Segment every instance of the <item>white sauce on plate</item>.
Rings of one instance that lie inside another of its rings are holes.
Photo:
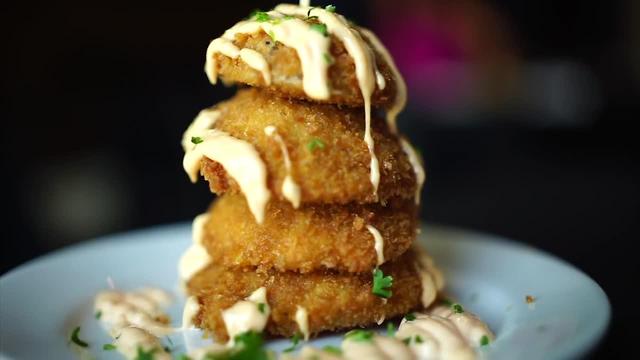
[[[143,288],[135,291],[127,292],[112,290],[101,291],[95,296],[94,306],[96,313],[100,313],[99,320],[109,328],[109,334],[115,339],[114,344],[119,352],[129,359],[135,359],[139,348],[145,351],[154,351],[154,359],[171,359],[170,355],[165,352],[160,342],[159,337],[167,335],[175,330],[168,325],[168,315],[162,310],[172,302],[172,297],[166,292],[160,289],[150,288]]]

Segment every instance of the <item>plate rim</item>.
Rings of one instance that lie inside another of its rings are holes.
[[[611,325],[612,309],[610,299],[600,284],[583,271],[565,259],[529,244],[497,234],[454,226],[421,222],[421,230],[430,232],[445,233],[462,239],[472,237],[478,238],[484,243],[496,243],[501,247],[505,247],[514,251],[524,251],[538,257],[543,257],[557,263],[579,275],[598,291],[602,297],[605,306],[603,322],[591,333],[591,338],[586,340],[592,340],[574,347],[568,355],[574,358],[579,358],[593,351],[603,342]],[[77,251],[82,251],[97,247],[104,246],[109,243],[124,241],[133,237],[137,237],[136,241],[154,241],[152,233],[180,232],[190,229],[191,222],[174,222],[107,234],[73,244],[68,245],[29,260],[9,270],[0,277],[0,290],[4,290],[6,285],[14,278],[37,267],[46,266],[49,262]]]

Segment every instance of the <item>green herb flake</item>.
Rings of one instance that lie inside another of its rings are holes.
[[[335,346],[327,345],[322,348],[323,351],[331,354],[338,355],[342,355],[342,350],[339,348]]]
[[[307,149],[312,152],[317,149],[323,149],[325,148],[325,144],[321,139],[317,138],[312,138],[307,144]]]
[[[464,309],[461,304],[455,303],[451,305],[451,308],[454,313],[458,313],[459,314],[464,313]]]
[[[182,354],[178,356],[177,360],[192,360],[189,356],[185,354]]]
[[[487,335],[483,335],[480,340],[480,346],[485,346],[489,345],[490,341],[488,336]]]
[[[317,31],[318,32],[324,36],[327,37],[328,35],[327,25],[320,23],[317,24],[311,24],[310,26],[311,30]]]
[[[202,143],[204,140],[203,141],[202,137],[192,137],[191,140],[192,143],[197,145],[198,144]]]
[[[415,342],[419,344],[423,343],[424,341],[420,335],[416,335],[415,338]]]
[[[267,13],[263,11],[256,11],[253,16],[253,19],[258,22],[266,22],[270,20],[271,20],[271,16]]]
[[[97,320],[101,319],[102,313],[102,311],[98,310],[94,315],[96,319],[99,319]]]
[[[283,350],[283,352],[290,352],[294,351],[297,347],[299,343],[302,338],[302,336],[301,334],[296,332],[291,339],[291,346]]]
[[[137,350],[136,356],[133,360],[151,360],[155,359],[153,354],[159,350],[156,348],[146,351],[141,347],[138,347]]]
[[[345,334],[345,338],[353,341],[362,342],[366,342],[371,341],[374,335],[372,331],[357,329],[349,331]]]
[[[107,351],[111,351],[116,349],[116,346],[114,344],[108,343],[106,344],[104,344],[102,348],[103,348],[103,350]]]
[[[275,33],[274,34],[273,30],[269,30],[267,33],[272,40],[272,41],[276,42]]]
[[[416,317],[414,313],[407,313],[409,314],[405,315],[404,319],[406,319],[408,321],[412,321],[416,319]]]
[[[261,312],[259,313],[265,314],[266,310],[266,304],[264,303],[259,303],[257,304],[258,310]]]
[[[384,298],[389,298],[392,296],[392,292],[390,289],[393,284],[393,276],[385,276],[383,272],[378,268],[376,268],[373,273],[373,282],[372,293],[377,296]]]
[[[73,331],[70,338],[70,341],[79,346],[85,348],[89,346],[89,344],[79,338],[79,334],[81,329],[80,326],[77,326]]]
[[[325,10],[329,12],[334,13],[336,12],[336,6],[331,4],[325,7]]]
[[[409,337],[405,338],[402,340],[404,344],[405,343],[407,345],[409,345],[411,341],[411,339],[412,338]]]
[[[288,15],[284,15],[283,18],[285,20],[290,20],[295,18],[294,16]]]
[[[392,337],[395,335],[396,330],[395,329],[395,325],[391,322],[387,324],[387,336]]]
[[[331,65],[334,61],[333,57],[329,54],[328,53],[324,53],[323,56],[324,59],[327,64]]]

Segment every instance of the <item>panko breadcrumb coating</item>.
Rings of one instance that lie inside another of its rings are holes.
[[[273,268],[280,271],[294,271],[305,273],[316,270],[329,269],[351,272],[367,272],[376,266],[377,256],[374,246],[374,239],[366,225],[371,225],[379,231],[384,241],[384,261],[394,260],[408,250],[416,235],[416,207],[413,200],[394,200],[383,206],[379,204],[319,205],[304,205],[296,210],[289,203],[272,201],[267,205],[264,223],[257,224],[248,207],[245,198],[241,195],[227,194],[218,199],[210,209],[209,218],[203,230],[203,243],[210,255],[213,263],[229,267],[257,267],[257,271],[266,271]]]
[[[298,306],[303,307],[308,313],[309,332],[312,334],[374,324],[382,319],[401,315],[419,307],[422,288],[419,275],[414,266],[414,254],[410,251],[397,260],[381,266],[384,274],[393,276],[393,294],[386,302],[372,293],[372,272],[357,274],[343,274],[331,272],[318,272],[303,274],[288,272],[272,272],[264,273],[247,270],[231,270],[214,264],[195,276],[188,284],[189,293],[196,296],[200,305],[200,310],[194,319],[195,325],[209,332],[219,341],[226,341],[228,336],[220,313],[243,299],[262,286],[266,287],[268,303],[271,309],[271,314],[265,331],[271,335],[288,337],[300,331],[294,317]]]
[[[364,106],[361,90],[355,72],[355,65],[353,59],[346,50],[343,44],[335,36],[331,36],[330,54],[332,61],[328,71],[328,75],[331,97],[326,100],[311,99],[305,94],[302,83],[303,74],[300,61],[295,49],[288,47],[273,39],[263,31],[250,34],[236,34],[233,44],[240,48],[253,49],[263,55],[269,66],[272,80],[270,85],[266,84],[261,72],[250,67],[240,58],[232,59],[220,53],[214,54],[217,65],[218,76],[226,83],[240,83],[268,89],[286,97],[357,107]],[[395,99],[396,87],[392,73],[388,65],[381,56],[374,51],[377,68],[384,78],[386,85],[381,91],[377,86],[372,96],[372,106],[382,107],[391,103]]]
[[[264,128],[272,124],[285,143],[292,163],[292,178],[300,186],[302,203],[345,204],[351,202],[368,203],[377,202],[370,179],[370,156],[364,140],[364,115],[363,110],[284,99],[256,89],[241,90],[230,100],[221,103],[215,108],[221,113],[215,128],[254,145],[266,165],[268,174],[267,184],[276,200],[285,201],[281,188],[287,173],[279,144],[265,133]],[[414,171],[397,138],[389,132],[385,122],[378,117],[372,120],[372,135],[375,142],[375,152],[380,164],[380,181],[378,191],[379,200],[383,203],[393,197],[413,200],[417,184]],[[227,192],[240,193],[240,188],[219,163],[203,157],[201,172],[209,182],[212,191],[219,194]]]

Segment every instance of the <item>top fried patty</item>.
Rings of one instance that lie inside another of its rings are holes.
[[[309,98],[304,91],[302,82],[303,74],[300,60],[295,49],[286,46],[279,42],[275,41],[263,31],[250,34],[236,34],[233,43],[239,48],[245,48],[255,50],[263,56],[269,66],[272,81],[270,85],[266,84],[261,73],[249,66],[240,58],[233,59],[220,53],[214,54],[218,76],[227,84],[238,83],[245,84],[256,87],[266,88],[283,96],[300,99],[305,99],[318,102],[319,100]],[[329,99],[320,102],[344,105],[355,107],[365,105],[356,75],[354,61],[345,48],[342,42],[335,37],[331,35],[330,56],[332,60],[327,73],[331,95]],[[378,70],[385,80],[384,90],[377,87],[372,95],[372,105],[380,108],[390,104],[395,99],[397,87],[391,69],[381,55],[373,51],[376,64]],[[370,44],[367,38],[363,36],[364,41]]]

